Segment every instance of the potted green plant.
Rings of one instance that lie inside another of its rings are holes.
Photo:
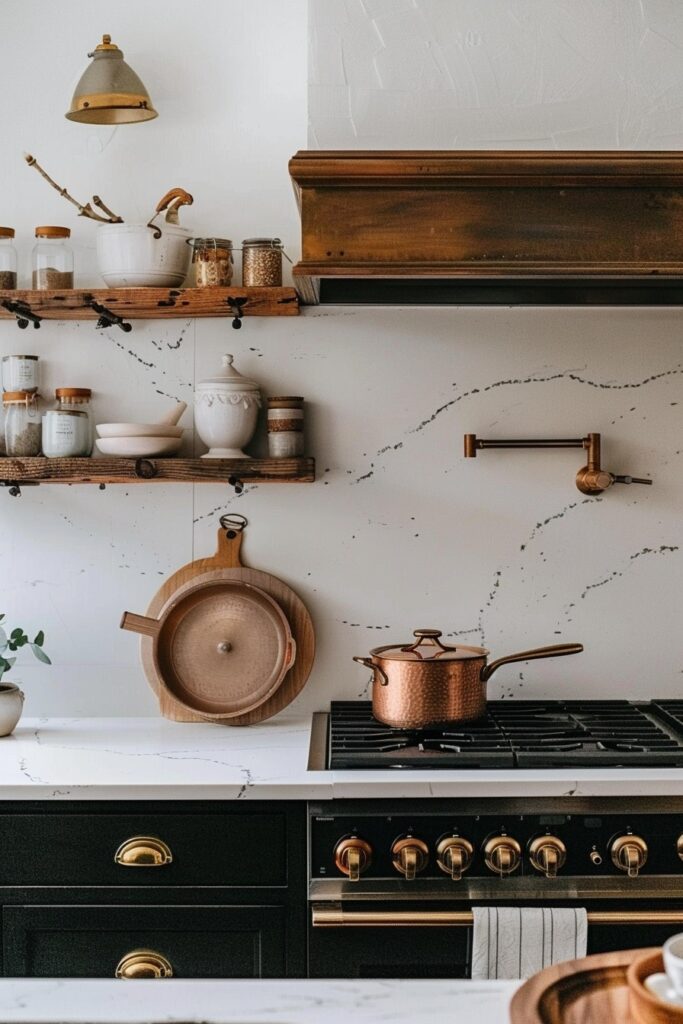
[[[25,647],[29,647],[40,662],[50,665],[51,661],[43,649],[44,634],[41,629],[31,642],[25,631],[18,627],[9,632],[0,624],[0,738],[11,734],[19,721],[23,709],[24,693],[16,684],[2,682],[4,674],[12,668],[16,661],[16,653]],[[0,614],[0,623],[4,620],[4,614]]]

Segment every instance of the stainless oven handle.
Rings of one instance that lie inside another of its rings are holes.
[[[338,906],[314,907],[312,909],[312,926],[317,928],[360,927],[472,927],[473,915],[471,911],[425,910],[345,910]],[[683,911],[657,910],[634,911],[588,911],[588,923],[596,925],[683,925]]]

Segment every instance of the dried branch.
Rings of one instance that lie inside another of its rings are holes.
[[[104,203],[99,196],[95,195],[92,198],[93,204],[103,211],[110,219],[110,222],[115,223],[121,223],[122,219],[113,213]]]
[[[62,196],[78,209],[80,215],[102,223],[123,223],[122,218],[113,214],[109,209],[105,207],[97,197],[93,197],[93,201],[97,201],[97,205],[110,216],[103,217],[96,213],[90,204],[82,205],[73,197],[69,193],[66,188],[59,186],[38,163],[35,157],[29,154],[24,154],[24,158],[30,167],[34,167],[49,184]]]

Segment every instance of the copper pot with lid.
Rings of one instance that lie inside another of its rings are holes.
[[[395,728],[424,728],[441,724],[474,721],[486,713],[486,684],[491,675],[504,664],[580,653],[584,650],[582,644],[563,644],[543,647],[502,657],[487,664],[487,649],[467,646],[447,646],[440,641],[441,631],[434,629],[419,629],[414,631],[416,642],[410,645],[387,645],[372,649],[369,657],[354,657],[354,661],[371,669],[374,673],[372,699],[373,716],[379,721]]]

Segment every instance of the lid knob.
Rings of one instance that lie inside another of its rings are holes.
[[[234,356],[231,354],[224,354],[222,358],[222,365],[225,367],[232,367],[234,360]]]

